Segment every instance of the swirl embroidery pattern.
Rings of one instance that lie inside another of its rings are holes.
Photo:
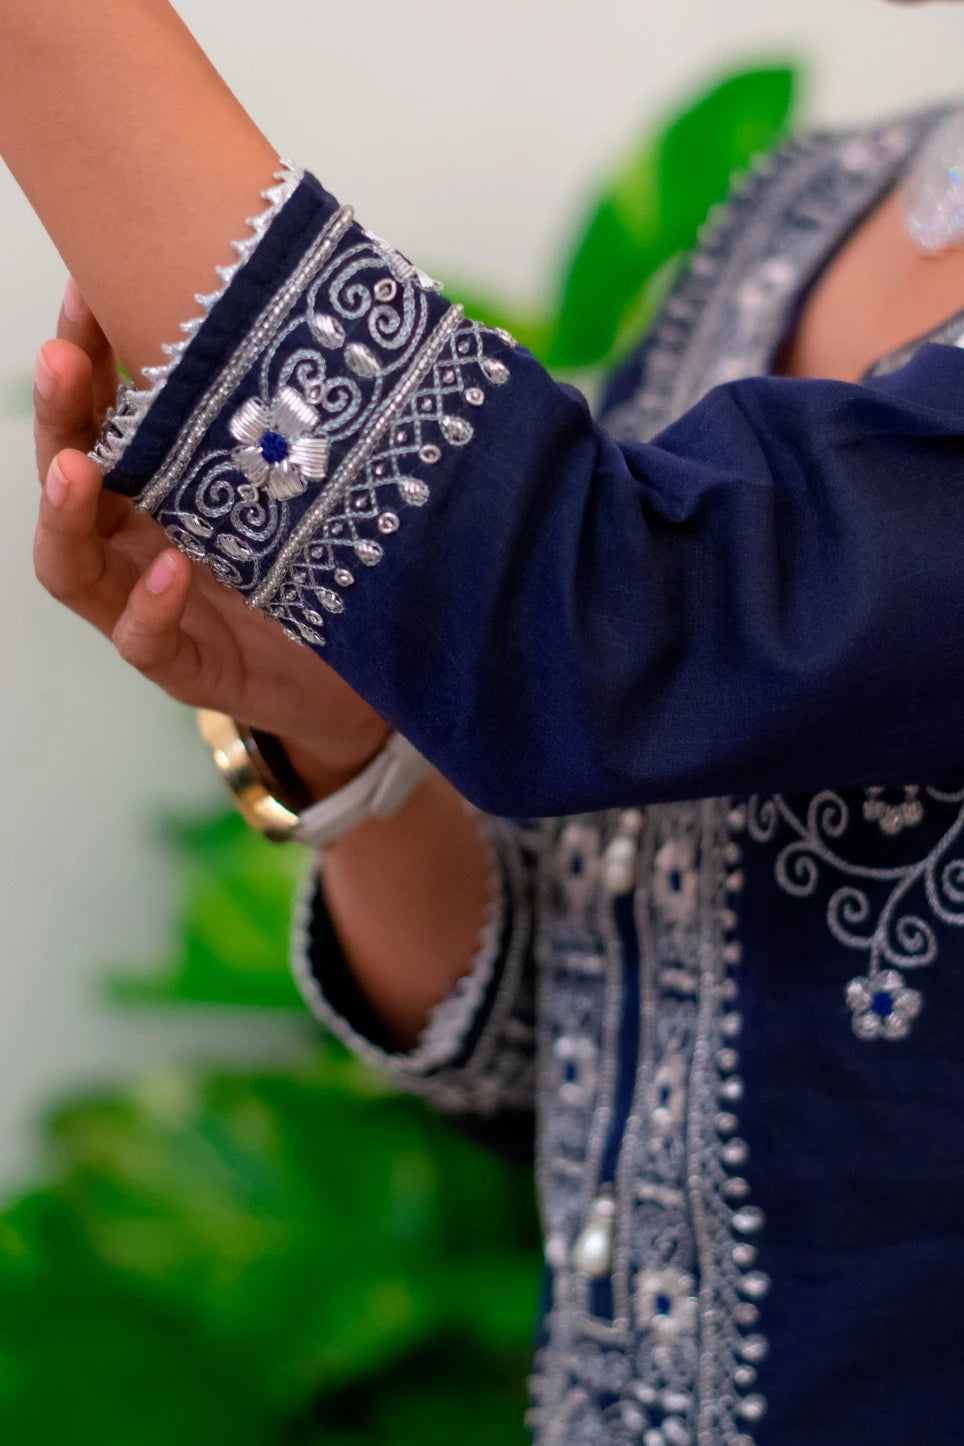
[[[318,234],[297,267],[257,320],[182,430],[170,456],[137,501],[140,508],[152,511],[174,543],[257,606],[279,618],[293,639],[321,646],[326,615],[341,614],[358,565],[368,568],[382,560],[384,539],[400,529],[403,509],[424,506],[431,492],[426,479],[451,450],[470,443],[481,407],[511,376],[503,357],[515,343],[507,333],[476,324],[438,294],[438,284],[354,221],[350,209],[342,207]]]
[[[947,791],[927,787],[922,794],[933,805],[956,806],[949,822],[929,848],[890,866],[872,866],[847,857],[846,847],[852,823],[852,805],[839,793],[827,789],[811,797],[804,813],[794,808],[783,795],[749,800],[747,832],[758,843],[773,844],[784,829],[793,836],[778,852],[775,868],[776,883],[786,895],[799,899],[813,898],[825,877],[836,884],[830,895],[826,912],[827,928],[835,941],[866,958],[866,972],[851,979],[844,990],[855,1034],[862,1040],[899,1040],[906,1037],[923,1006],[922,994],[907,984],[905,974],[931,965],[939,956],[941,927],[964,928],[964,855],[959,844],[964,827],[964,789]],[[926,807],[914,791],[914,825],[922,823]],[[864,818],[874,818],[877,810],[864,807]],[[870,790],[870,801],[878,802],[881,790]]]

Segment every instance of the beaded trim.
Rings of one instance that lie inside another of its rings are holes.
[[[765,1224],[742,1173],[750,1152],[739,1135],[738,972],[741,958],[734,907],[743,885],[737,841],[745,816],[721,800],[649,809],[632,878],[619,891],[631,901],[639,947],[640,997],[630,996],[606,870],[606,854],[619,832],[619,819],[609,816],[565,824],[552,866],[544,906],[553,912],[553,944],[540,960],[543,992],[539,1012],[542,1098],[552,1102],[541,1140],[539,1170],[554,1294],[546,1322],[549,1342],[536,1359],[530,1420],[540,1446],[613,1441],[675,1446],[682,1442],[753,1446],[747,1433],[765,1412],[766,1402],[755,1389],[756,1367],[768,1350],[758,1327],[759,1305],[770,1285],[758,1267],[753,1239]],[[604,1291],[578,1264],[585,1223],[608,1188],[613,1202],[613,1253]],[[638,1010],[641,1032],[630,1100],[622,1104],[615,1070],[621,1021],[627,1008]],[[622,1124],[614,1178],[606,1182],[606,1138]]]
[[[297,902],[292,937],[292,967],[300,991],[315,1017],[357,1054],[403,1091],[416,1093],[448,1112],[490,1115],[504,1109],[533,1109],[534,1100],[534,1017],[531,974],[532,912],[527,868],[516,832],[497,820],[481,818],[479,826],[490,857],[489,899],[472,967],[434,1011],[416,1046],[405,1054],[391,1054],[376,1047],[331,1008],[318,981],[311,959],[311,919],[317,904],[319,874],[312,869]],[[469,1058],[455,1065],[481,1008],[490,998],[496,966],[501,960],[503,968],[489,1015]]]
[[[473,440],[480,410],[511,376],[504,357],[516,343],[506,332],[480,326],[438,295],[438,283],[356,223],[351,208],[341,208],[329,219],[238,346],[178,433],[163,464],[136,501],[139,508],[151,511],[175,545],[280,623],[292,640],[322,647],[327,618],[342,613],[358,567],[373,567],[383,558],[385,539],[400,529],[406,508],[420,508],[429,500],[431,471],[449,454]]]
[[[128,383],[120,387],[115,404],[107,413],[99,440],[89,455],[106,474],[119,465],[130,443],[182,359],[184,353],[214,306],[224,295],[237,273],[249,262],[265,233],[301,182],[304,172],[282,158],[274,179],[278,183],[260,194],[268,205],[265,211],[244,221],[253,234],[243,240],[231,242],[238,259],[234,264],[215,268],[222,285],[210,294],[198,294],[195,299],[202,308],[202,315],[180,324],[186,340],[162,346],[162,351],[169,359],[165,365],[142,368],[142,375],[150,384],[149,389],[138,389]]]

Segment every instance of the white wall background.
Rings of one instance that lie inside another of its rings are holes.
[[[181,11],[280,150],[309,165],[372,226],[438,274],[468,279],[524,301],[540,291],[559,234],[603,165],[646,119],[732,59],[799,56],[811,63],[810,119],[845,120],[892,112],[964,89],[964,8],[897,9],[872,0],[369,0],[363,6],[289,0],[182,0]],[[0,771],[0,906],[0,1180],[10,1180],[32,1163],[29,1117],[53,1092],[81,1079],[99,1079],[203,1051],[224,1058],[266,1056],[289,1048],[296,1031],[284,1023],[116,1017],[99,1011],[91,990],[98,963],[147,958],[163,947],[174,887],[163,858],[149,840],[147,821],[157,803],[186,804],[219,796],[188,719],[115,660],[107,646],[48,600],[31,578],[30,545],[36,491],[28,421],[12,419],[14,397],[56,315],[65,270],[8,175],[0,169],[0,454],[3,458],[4,525],[0,532]]]

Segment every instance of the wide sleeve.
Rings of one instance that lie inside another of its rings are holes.
[[[545,843],[546,831],[492,818],[479,818],[479,829],[489,856],[489,903],[473,960],[450,994],[437,1006],[415,1047],[402,1053],[386,1035],[384,1024],[360,991],[325,903],[323,870],[314,867],[308,878],[294,920],[292,947],[295,978],[312,1013],[327,1028],[401,1090],[421,1096],[448,1113],[489,1122],[488,1141],[505,1153],[525,1158],[531,1151],[536,1072],[534,908],[539,866]]]
[[[649,445],[619,444],[594,422],[584,398],[552,377],[507,335],[469,320],[411,262],[369,233],[311,177],[286,171],[239,258],[148,392],[125,394],[96,452],[112,486],[155,515],[175,543],[327,660],[472,801],[490,813],[539,817],[683,796],[942,778],[963,766],[964,651],[959,644],[964,598],[964,355],[954,347],[927,346],[906,369],[864,385],[757,378],[720,387]]]

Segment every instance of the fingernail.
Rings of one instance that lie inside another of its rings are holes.
[[[38,354],[35,367],[35,382],[38,392],[44,400],[50,400],[56,391],[59,379],[46,360],[46,348],[42,347]]]
[[[62,306],[64,314],[69,321],[78,323],[85,319],[87,308],[86,303],[74,279],[70,276],[66,284]]]
[[[176,563],[172,553],[164,553],[154,563],[147,577],[146,584],[148,591],[155,595],[159,595],[166,591],[174,579]]]
[[[45,487],[45,495],[49,503],[56,508],[60,508],[67,497],[68,482],[55,458],[48,472]]]

